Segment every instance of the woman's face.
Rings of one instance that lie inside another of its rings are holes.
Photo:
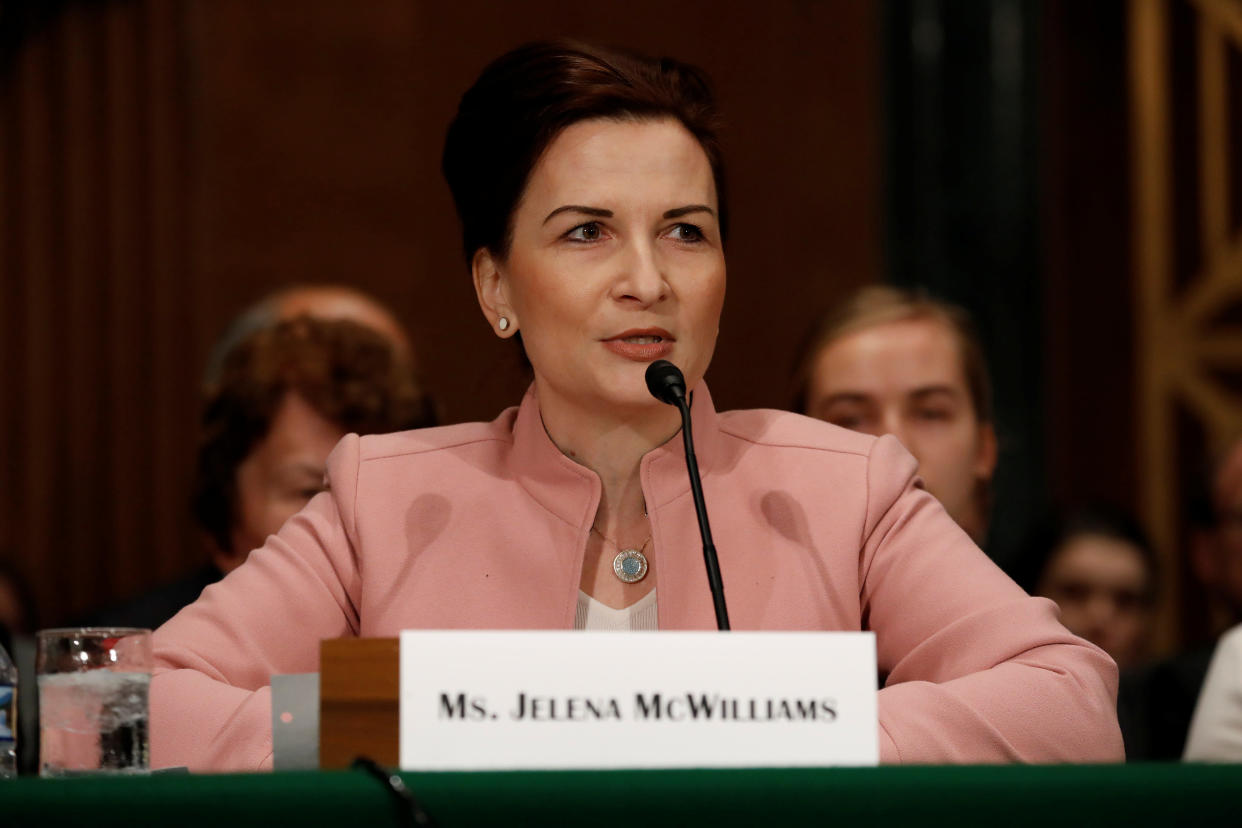
[[[1150,628],[1150,612],[1146,597],[1150,588],[1148,568],[1141,552],[1126,540],[1099,534],[1083,534],[1072,537],[1054,552],[1040,580],[1036,592],[1057,602],[1061,610],[1061,621],[1070,631],[1094,643],[1110,654],[1122,669],[1135,665],[1146,653]]]
[[[691,389],[705,374],[714,349],[725,290],[725,264],[719,229],[717,196],[709,161],[695,138],[675,120],[621,121],[600,119],[576,123],[560,132],[533,170],[513,218],[512,242],[507,259],[500,262],[482,250],[475,260],[475,276],[481,304],[496,331],[500,315],[510,319],[510,335],[519,329],[534,372],[542,406],[559,399],[578,409],[604,407],[615,413],[628,407],[658,405],[645,388],[645,368],[655,359],[668,359],[681,368]]]
[[[990,480],[996,464],[996,441],[991,425],[979,421],[972,402],[958,342],[950,327],[935,319],[918,318],[871,325],[831,341],[816,357],[810,373],[807,401],[807,414],[850,429],[877,435],[894,434],[916,458],[926,487],[964,529],[978,540],[986,533],[986,520],[978,498],[979,485]]]
[[[228,572],[243,563],[251,550],[261,547],[268,536],[276,533],[287,520],[303,508],[316,493],[322,491],[327,457],[345,433],[340,426],[327,420],[297,393],[289,391],[279,405],[266,435],[252,450],[238,468],[236,475],[237,511],[232,532],[232,550],[216,550],[214,561],[223,571]]]

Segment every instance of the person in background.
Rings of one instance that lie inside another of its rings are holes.
[[[1189,550],[1191,571],[1204,594],[1211,619],[1210,639],[1190,642],[1182,652],[1122,676],[1119,694],[1118,711],[1129,760],[1178,760],[1186,752],[1188,729],[1221,632],[1242,622],[1242,440],[1238,440],[1218,456],[1202,492],[1193,498],[1189,509],[1193,527]]]
[[[1196,579],[1202,586],[1206,597],[1210,631],[1214,636],[1242,622],[1242,438],[1232,444],[1221,456],[1215,467],[1210,490],[1198,498],[1192,506],[1192,520],[1195,526],[1191,542],[1191,568]]]
[[[1242,625],[1237,625],[1222,636],[1214,652],[1190,725],[1184,756],[1185,761],[1242,762]]]
[[[1156,554],[1141,527],[1130,516],[1114,508],[1097,506],[1046,519],[1032,534],[1022,560],[1026,573],[1019,581],[1031,594],[1052,598],[1061,609],[1061,622],[1071,631],[1097,645],[1110,654],[1122,670],[1134,668],[1149,656],[1156,583]]]
[[[12,637],[18,635],[31,635],[37,628],[37,622],[34,598],[28,581],[14,565],[6,561],[0,560],[0,642],[11,653]]]
[[[297,316],[255,333],[240,342],[225,358],[217,384],[208,388],[192,503],[193,515],[211,541],[213,563],[222,573],[229,573],[323,488],[327,456],[346,433],[373,434],[433,426],[425,398],[407,368],[405,357],[386,336],[351,320]]]
[[[34,633],[39,627],[37,607],[29,582],[17,567],[5,561],[0,561],[0,642],[17,668],[19,679],[17,699],[18,709],[17,767],[20,773],[32,773],[37,770],[38,754],[38,716],[36,670],[36,649]]]
[[[982,348],[969,315],[962,309],[915,292],[886,286],[870,286],[859,289],[820,321],[802,351],[795,374],[795,411],[850,429],[874,435],[893,434],[916,457],[926,489],[942,503],[952,518],[979,544],[986,538],[990,505],[990,485],[997,461],[997,440],[993,423],[990,383]]]
[[[198,597],[200,591],[240,565],[247,556],[322,489],[327,455],[345,433],[371,434],[434,425],[433,409],[412,371],[407,345],[349,318],[322,318],[296,314],[253,329],[232,344],[210,371],[205,396],[191,510],[208,543],[211,561],[186,577],[95,616],[91,624],[155,628]],[[304,313],[306,304],[278,312]]]

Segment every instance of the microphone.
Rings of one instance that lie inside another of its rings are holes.
[[[684,375],[676,366],[667,360],[656,360],[646,369],[645,380],[650,393],[658,400],[678,408],[681,415],[687,469],[702,541],[704,558],[707,576],[712,595],[718,629],[725,632],[730,629],[721,576],[716,550],[712,539],[692,437],[690,410]]]

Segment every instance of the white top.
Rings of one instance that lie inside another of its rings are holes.
[[[574,629],[578,630],[607,631],[654,631],[658,630],[656,590],[652,589],[647,595],[628,607],[620,609],[611,608],[579,590]]]
[[[1192,720],[1183,759],[1190,761],[1242,762],[1242,624],[1227,632],[1218,643],[1206,676]]]

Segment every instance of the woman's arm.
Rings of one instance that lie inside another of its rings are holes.
[[[193,770],[252,770],[271,766],[270,677],[275,674],[317,672],[319,640],[358,634],[359,573],[349,525],[357,476],[358,437],[350,435],[337,447],[328,463],[332,490],[319,495],[224,580],[207,588],[199,599],[160,628],[154,637],[156,667],[151,686],[151,758],[153,767],[186,766]]]
[[[869,498],[862,554],[863,622],[876,633],[879,668],[889,677],[879,696],[881,759],[885,763],[1123,761],[1124,753],[1116,716],[1117,669],[1111,659],[1099,649],[1067,632],[1058,622],[1055,603],[1030,597],[1003,574],[916,482],[916,463],[893,437],[886,437],[875,442],[869,464]]]

